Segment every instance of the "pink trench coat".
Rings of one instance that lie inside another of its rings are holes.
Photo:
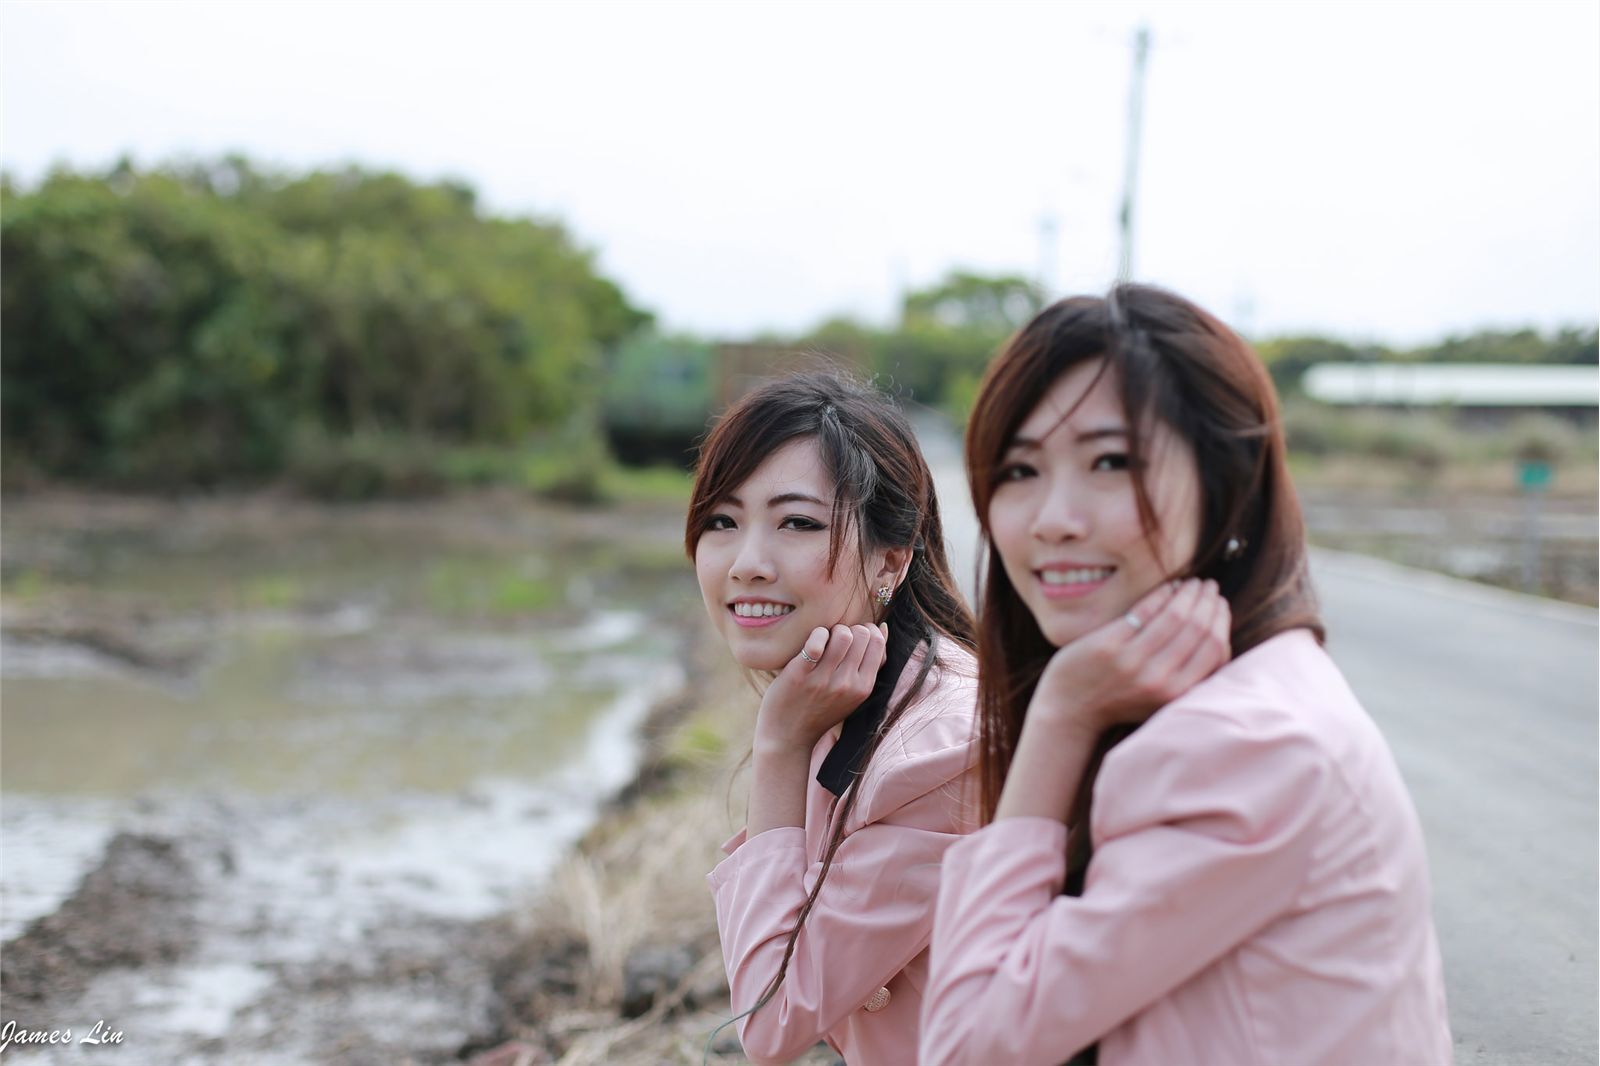
[[[1019,818],[994,823],[955,845],[945,856],[921,1046],[925,1063],[1058,1064],[1097,1039],[1101,1066],[1209,1064],[1220,1066],[1444,1066],[1453,1060],[1423,841],[1416,813],[1386,744],[1325,652],[1307,631],[1297,629],[1262,643],[1162,710],[1107,757],[1096,784],[1090,823],[1095,850],[1081,898],[1063,897],[1065,828],[1053,819]]]
[[[941,858],[950,844],[976,827],[975,663],[965,650],[941,638],[938,651],[945,668],[931,671],[919,697],[885,738],[858,786],[861,792],[822,890],[803,928],[781,988],[765,1006],[737,1023],[747,1055],[755,1062],[784,1062],[824,1040],[854,1066],[915,1063],[920,1008],[928,977],[928,952]],[[831,732],[820,739],[812,754],[805,827],[775,828],[746,841],[743,831],[723,846],[728,855],[709,875],[735,1012],[751,1007],[778,969],[791,927],[821,868],[833,795],[814,779],[837,737]],[[921,666],[917,653],[904,670],[888,704],[896,706]]]

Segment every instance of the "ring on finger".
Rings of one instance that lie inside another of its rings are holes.
[[[817,665],[821,660],[811,657],[803,647],[799,654],[802,659],[812,665]]]
[[[1142,628],[1143,622],[1136,614],[1130,611],[1123,616],[1123,620],[1130,628],[1136,632]]]

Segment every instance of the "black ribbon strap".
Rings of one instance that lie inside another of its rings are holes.
[[[866,753],[886,714],[896,685],[914,650],[922,640],[921,634],[895,632],[891,633],[885,661],[878,673],[872,692],[845,720],[839,739],[824,760],[816,775],[817,782],[836,796],[842,796],[850,784],[862,771]]]

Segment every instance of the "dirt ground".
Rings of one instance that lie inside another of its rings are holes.
[[[281,918],[315,899],[262,907],[247,903],[246,854],[293,844],[293,812],[212,797],[155,801],[110,841],[64,902],[0,946],[0,991],[18,1062],[77,1062],[86,1047],[30,1044],[26,1038],[70,1026],[80,1041],[98,1019],[123,1036],[116,1061],[162,1063],[490,1064],[744,1061],[731,1028],[716,1030],[731,1014],[705,875],[742,804],[729,790],[755,697],[699,623],[699,603],[686,597],[679,617],[657,621],[680,633],[685,682],[648,713],[639,770],[543,888],[523,903],[487,918],[457,920],[398,910],[381,923],[294,956],[276,948],[294,935]],[[490,493],[423,506],[374,504],[338,509],[273,498],[173,501],[60,494],[5,501],[7,587],[75,530],[116,528],[199,542],[243,527],[270,538],[315,537],[332,519],[373,532],[438,538],[491,548],[543,540],[648,542],[666,558],[681,544],[681,509],[657,503],[601,510],[555,508]],[[95,602],[91,575],[80,575],[79,590],[48,597],[47,610],[26,595],[7,597],[7,638],[77,643],[148,672],[189,670],[194,656],[172,658],[149,642],[152,607]]]
[[[1573,493],[1532,498],[1512,492],[1446,491],[1432,484],[1347,486],[1312,483],[1299,486],[1311,542],[1322,546],[1377,556],[1408,565],[1511,589],[1589,606],[1596,606],[1600,569],[1600,517],[1595,494]]]
[[[385,1064],[673,1063],[745,1061],[731,1028],[715,1032],[731,1011],[704,874],[713,865],[736,801],[728,788],[739,745],[753,698],[696,626],[684,652],[693,665],[684,691],[656,705],[645,728],[647,757],[636,775],[535,901],[487,920],[455,921],[402,914],[356,941],[333,945],[300,963],[273,965],[273,984],[235,1016],[226,1034],[162,1041],[162,1062]],[[198,944],[221,933],[242,941],[274,937],[270,923],[254,929],[221,928],[239,920],[225,900],[233,877],[230,838],[240,827],[222,820],[210,832],[118,834],[61,908],[35,922],[0,950],[5,1018],[32,1032],[105,1017],[130,1033],[125,1061],[149,1062],[132,1046],[140,1004],[149,1001],[145,975],[194,958]],[[72,1055],[14,1044],[19,1061],[76,1061]],[[808,1061],[833,1062],[824,1049]]]

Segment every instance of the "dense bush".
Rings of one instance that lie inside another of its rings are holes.
[[[1310,366],[1327,362],[1362,363],[1497,363],[1534,365],[1593,364],[1600,360],[1600,330],[1567,328],[1545,336],[1533,330],[1507,331],[1486,330],[1467,335],[1449,337],[1439,343],[1407,349],[1395,349],[1373,344],[1354,344],[1327,337],[1312,335],[1279,336],[1260,341],[1254,346],[1269,369],[1280,393],[1288,397],[1302,394],[1301,379]]]
[[[292,463],[317,483],[364,485],[356,470],[400,462],[398,438],[454,444],[510,445],[598,403],[599,357],[647,320],[555,223],[489,217],[478,210],[472,190],[455,183],[420,185],[394,174],[351,169],[291,177],[232,160],[140,172],[124,163],[104,174],[53,173],[31,192],[0,186],[0,247],[4,428],[8,463],[46,474],[163,486],[207,484],[279,473]],[[310,453],[319,447],[329,452],[320,469]]]

